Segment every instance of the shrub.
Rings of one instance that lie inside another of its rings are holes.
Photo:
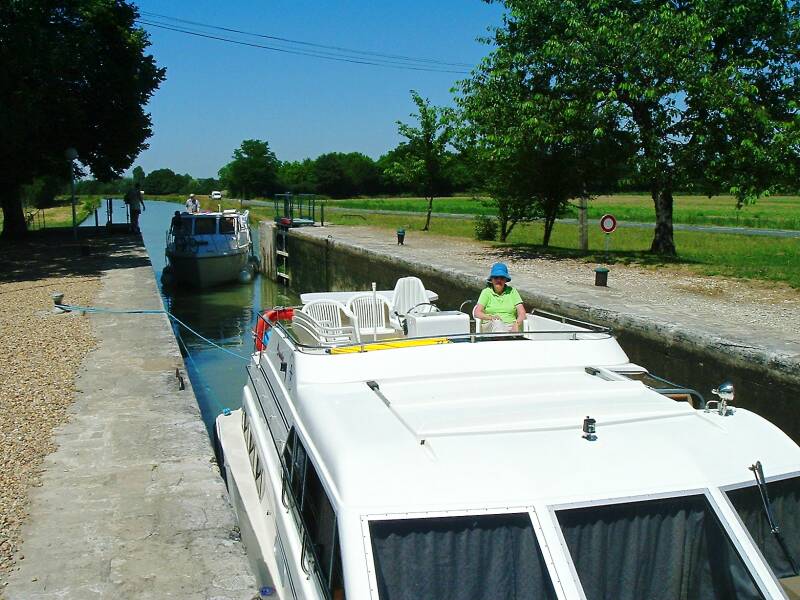
[[[497,219],[480,214],[475,216],[474,223],[475,239],[483,241],[493,241],[496,239],[498,228]]]

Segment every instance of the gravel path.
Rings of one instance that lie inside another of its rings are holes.
[[[82,361],[94,344],[87,318],[78,314],[57,315],[52,312],[53,304],[50,294],[56,291],[63,292],[70,303],[91,305],[100,287],[99,277],[95,273],[87,274],[86,263],[71,273],[69,268],[55,267],[64,254],[64,247],[58,243],[43,244],[39,243],[20,249],[2,247],[3,266],[0,272],[0,414],[0,582],[16,561],[25,557],[15,555],[20,543],[20,527],[27,514],[29,487],[38,485],[43,458],[54,449],[52,430],[67,419],[67,409],[74,399],[74,380]]]

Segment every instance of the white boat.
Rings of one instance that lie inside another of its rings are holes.
[[[240,410],[218,418],[216,426],[228,487],[247,549],[261,583],[278,598],[351,600],[533,598],[568,600],[780,599],[797,597],[800,544],[800,448],[776,426],[748,410],[734,407],[732,385],[720,385],[713,400],[655,377],[629,359],[608,329],[539,312],[528,314],[523,333],[475,333],[468,313],[402,310],[393,336],[377,335],[385,323],[385,301],[397,308],[397,294],[366,292],[357,296],[376,299],[366,313],[351,294],[317,295],[287,321],[261,322]],[[270,319],[289,318],[288,311],[268,312]]]
[[[172,278],[181,284],[203,288],[233,281],[248,281],[252,276],[252,268],[250,262],[252,243],[248,221],[249,211],[241,213],[235,210],[225,210],[221,212],[181,213],[179,228],[174,222],[167,234],[166,253],[168,265],[164,272],[165,281]]]

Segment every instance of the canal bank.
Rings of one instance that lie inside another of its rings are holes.
[[[382,288],[391,287],[399,276],[415,274],[440,295],[440,306],[457,309],[464,300],[475,300],[484,283],[490,264],[499,260],[509,263],[515,284],[529,308],[537,308],[612,327],[631,360],[669,379],[697,389],[708,398],[710,389],[729,378],[737,385],[737,405],[754,410],[780,426],[793,439],[800,441],[800,413],[797,409],[797,386],[800,382],[800,295],[790,289],[777,293],[761,284],[618,266],[613,266],[607,289],[594,286],[594,265],[567,260],[553,261],[471,241],[416,232],[400,247],[389,231],[369,228],[334,226],[291,230],[289,253],[292,285],[295,290],[356,289],[375,281]]]
[[[22,530],[23,545],[2,595],[9,599],[85,598],[253,598],[256,588],[208,437],[170,324],[165,314],[107,314],[90,314],[91,331],[98,343],[80,366],[75,401],[68,410],[70,420],[55,431],[56,450],[45,459],[39,487],[32,488],[29,516]],[[100,288],[95,304],[112,309],[163,309],[152,267],[142,244],[127,244],[108,260],[116,266],[100,269]],[[182,391],[176,371],[184,375]]]

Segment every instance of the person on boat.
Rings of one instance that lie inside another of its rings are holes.
[[[199,202],[194,194],[192,193],[187,200],[185,204],[186,204],[187,211],[191,214],[199,212]]]
[[[140,233],[139,222],[139,217],[141,213],[145,208],[140,184],[136,183],[126,194],[124,200],[126,204],[128,204],[130,212],[130,222],[131,232],[136,233]]]
[[[488,285],[480,294],[474,313],[475,318],[491,322],[491,331],[499,332],[508,331],[522,331],[522,325],[526,318],[526,312],[519,292],[508,284],[511,280],[507,266],[503,263],[495,263],[492,267],[487,281]]]
[[[182,233],[183,227],[183,223],[180,215],[181,215],[180,211],[176,210],[172,218],[171,223],[171,230],[174,236]]]

